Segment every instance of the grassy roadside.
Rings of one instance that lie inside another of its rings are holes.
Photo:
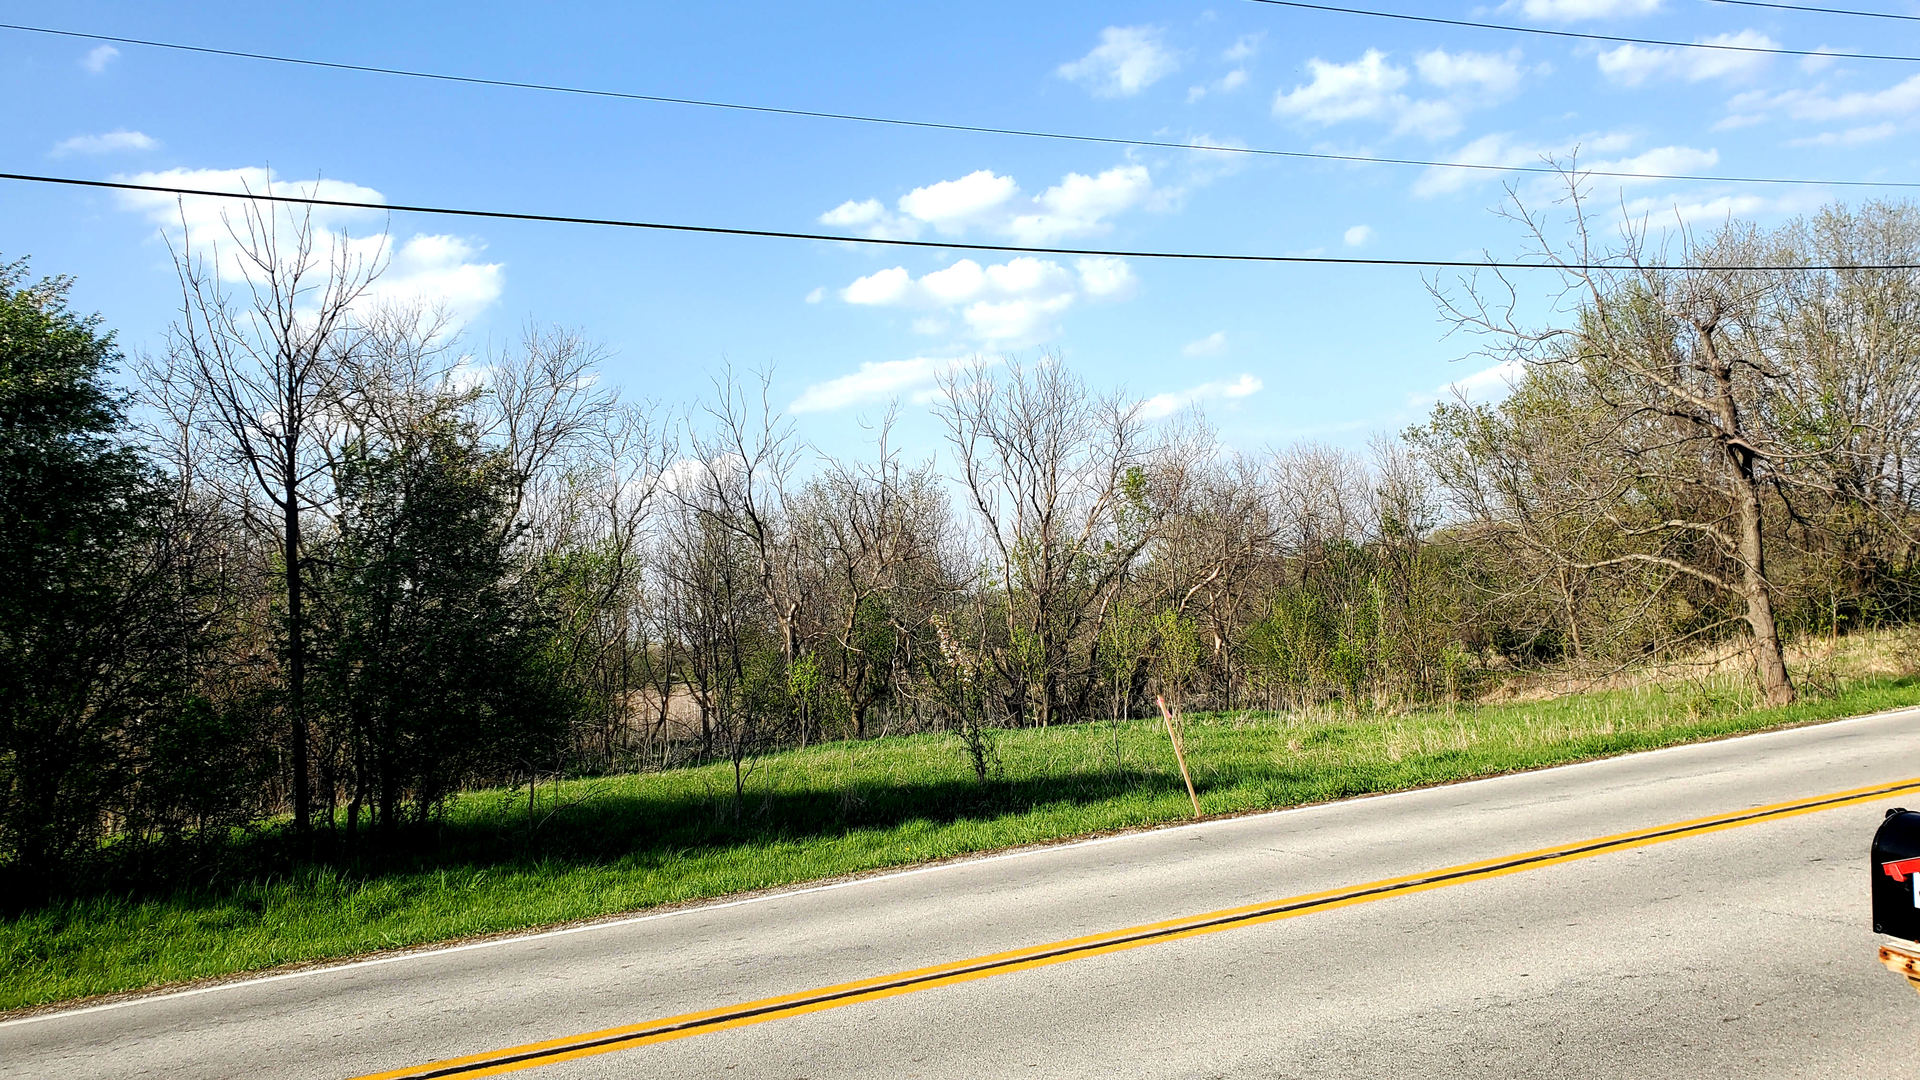
[[[1189,815],[1186,797],[1157,721],[998,733],[996,777],[977,784],[955,739],[945,736],[896,737],[778,754],[757,762],[743,807],[734,807],[730,769],[714,766],[650,775],[574,781],[543,791],[537,813],[529,817],[525,791],[470,793],[452,807],[445,828],[416,847],[369,863],[313,868],[230,887],[151,898],[104,896],[75,900],[0,923],[0,1010],[537,926],[1048,840],[1182,820]],[[1511,704],[1377,716],[1218,715],[1189,717],[1185,743],[1205,812],[1226,815],[1458,780],[1920,704],[1920,676],[1880,674],[1837,681],[1824,697],[1779,710],[1752,710],[1731,681],[1619,689]]]

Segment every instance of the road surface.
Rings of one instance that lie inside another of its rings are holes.
[[[1888,805],[1920,805],[1920,790],[1754,820],[1725,821],[1734,812],[1920,778],[1920,710],[1464,784],[1040,849],[571,930],[0,1023],[0,1077],[353,1078],[571,1037],[1196,915],[1333,891],[1268,921],[1246,920],[1111,951],[1089,945],[1045,965],[1011,961],[967,982],[914,984],[805,1011],[779,1010],[681,1037],[560,1060],[538,1049],[508,1069],[527,1078],[670,1077],[1502,1077],[1563,1076],[1920,1077],[1920,997],[1876,962],[1867,909],[1867,842]],[[1712,816],[1719,824],[1595,849],[1587,841]],[[1431,881],[1431,872],[1545,849],[1551,856]],[[1409,875],[1419,881],[1356,896],[1353,887]]]

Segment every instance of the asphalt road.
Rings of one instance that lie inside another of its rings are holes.
[[[1887,805],[1920,803],[1918,793],[1728,828],[1152,944],[539,1066],[528,1077],[1214,1077],[1920,1077],[1920,997],[1877,963],[1867,913],[1867,844]],[[1466,784],[1042,849],[580,929],[0,1023],[0,1077],[355,1077],[1223,909],[1351,886],[1770,804],[1920,777],[1920,710]]]

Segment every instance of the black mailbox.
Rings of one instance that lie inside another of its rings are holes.
[[[1920,941],[1920,813],[1896,808],[1888,812],[1874,838],[1871,853],[1872,895],[1872,915],[1875,932],[1907,940]]]

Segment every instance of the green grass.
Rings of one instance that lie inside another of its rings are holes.
[[[977,784],[956,738],[931,734],[828,745],[770,756],[756,763],[737,814],[727,765],[570,782],[542,790],[539,813],[529,820],[525,791],[471,793],[452,805],[445,826],[377,859],[298,868],[216,888],[161,894],[99,895],[67,901],[0,923],[0,1010],[531,927],[1086,834],[1179,821],[1190,815],[1186,796],[1158,722],[1130,722],[1116,727],[1104,724],[996,733],[997,775]],[[1879,676],[1850,681],[1829,696],[1781,710],[1750,710],[1732,689],[1642,687],[1518,704],[1373,716],[1222,715],[1189,717],[1185,742],[1203,808],[1210,815],[1267,809],[1440,783],[1920,703],[1920,678]]]

